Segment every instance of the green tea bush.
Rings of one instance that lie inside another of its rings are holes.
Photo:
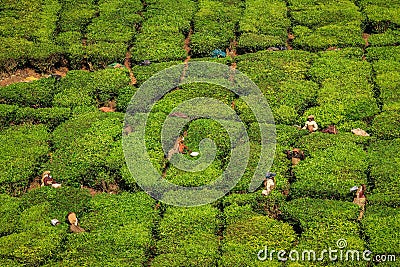
[[[273,249],[277,251],[281,249],[289,251],[296,239],[296,235],[293,229],[289,224],[271,219],[265,216],[256,215],[249,218],[244,218],[226,226],[224,233],[224,237],[222,245],[222,256],[220,262],[220,266],[265,266],[265,262],[261,261],[257,258],[257,253],[267,247],[269,251]],[[268,261],[268,266],[282,266],[276,261]]]
[[[380,114],[376,116],[372,122],[370,129],[371,133],[376,137],[379,139],[388,139],[399,138],[400,136],[400,129],[398,123],[400,116],[398,112],[396,111],[388,111]]]
[[[300,225],[302,231],[305,231],[319,222],[329,222],[333,220],[354,221],[358,216],[358,207],[352,203],[348,202],[332,200],[325,200],[305,197],[307,198],[298,198],[285,203],[282,207],[283,215],[284,219],[294,224],[297,223]]]
[[[96,233],[100,233],[108,229],[112,230],[117,229],[134,224],[143,225],[147,230],[147,234],[151,234],[151,229],[154,225],[158,217],[158,211],[154,209],[155,201],[147,194],[143,192],[131,193],[126,192],[116,195],[102,193],[97,195],[90,200],[90,206],[89,213],[85,213],[82,220],[86,220],[81,224],[91,232]],[[139,244],[147,246],[151,245],[142,242]],[[118,217],[122,221],[115,221]]]
[[[1,166],[0,169],[0,191],[15,194],[19,194],[28,184],[30,179],[32,179],[38,174],[37,171],[38,167],[46,160],[49,149],[48,141],[50,138],[47,127],[43,125],[22,125],[20,126],[13,126],[3,130],[0,134],[0,140],[3,145],[2,153],[0,157]]]
[[[134,94],[135,94],[137,90],[135,87],[128,85],[130,86],[123,87],[118,91],[118,95],[116,99],[117,105],[117,111],[120,112],[126,112],[128,106]]]
[[[266,92],[266,97],[271,108],[273,113],[275,122],[280,124],[293,125],[299,121],[299,115],[303,114],[307,107],[316,105],[316,101],[318,88],[317,84],[311,81],[299,80],[289,80],[281,83],[277,89]]]
[[[191,187],[206,185],[216,180],[221,176],[223,171],[221,168],[222,163],[214,160],[212,164],[202,171],[190,172],[182,171],[174,167],[170,167],[167,172],[165,179],[166,179],[172,183],[177,185]]]
[[[359,22],[355,23],[350,23],[343,25],[328,25],[312,30],[304,26],[295,26],[293,29],[293,33],[296,37],[293,42],[293,46],[298,49],[303,49],[311,51],[315,51],[324,50],[334,46],[339,47],[353,46],[360,47],[364,44],[364,42],[361,37],[362,32],[359,26]]]
[[[145,193],[130,194],[126,193],[117,195],[103,194],[99,194],[86,201],[87,207],[82,215],[79,216],[81,226],[86,230],[86,233],[68,235],[64,240],[63,249],[49,266],[67,266],[71,264],[86,265],[119,266],[141,266],[147,261],[147,257],[150,248],[153,244],[151,237],[151,231],[157,218],[158,212],[154,208],[155,201]]]
[[[56,82],[54,78],[47,78],[45,79],[38,79],[40,80],[24,83],[15,83],[4,87],[0,87],[0,99],[1,103],[17,105],[24,107],[51,107],[52,103],[53,95],[57,92],[57,88],[54,83]]]
[[[187,56],[187,52],[183,49],[185,36],[183,35],[188,33],[190,28],[190,22],[195,9],[195,2],[190,0],[181,0],[173,2],[164,0],[162,1],[152,1],[147,3],[146,13],[143,15],[148,19],[142,24],[141,33],[136,36],[133,46],[131,50],[133,62],[140,62],[144,60],[148,60],[157,62],[179,60],[184,60]]]
[[[373,198],[372,202],[375,204],[392,206],[396,207],[400,205],[400,196],[397,189],[400,188],[400,184],[398,178],[399,177],[398,160],[395,155],[400,147],[400,140],[398,139],[387,141],[380,141],[372,143],[369,148],[368,155],[370,174],[370,178],[374,185],[372,197]]]
[[[369,82],[372,78],[372,70],[371,66],[368,62],[357,59],[351,58],[339,51],[330,52],[320,53],[321,57],[315,60],[310,72],[314,80],[321,83],[321,88],[318,92],[317,97],[317,102],[319,106],[310,108],[305,115],[314,114],[321,127],[326,127],[333,123],[337,125],[349,121],[368,120],[380,112],[375,98],[373,86]]]
[[[157,241],[157,254],[153,262],[153,266],[192,266],[198,264],[202,266],[215,266],[219,257],[218,246],[219,242],[216,234],[220,225],[219,214],[218,210],[210,205],[196,207],[186,208],[167,207],[159,226],[159,241]],[[182,257],[187,259],[182,263]]]
[[[396,46],[391,46],[389,47],[371,47],[367,48],[367,56],[368,60],[372,61],[381,60],[388,60],[396,62],[399,62],[400,58],[400,47]]]
[[[14,263],[19,263],[23,266],[38,266],[42,264],[56,253],[62,241],[66,234],[65,229],[55,228],[51,226],[42,226],[42,228],[33,229],[18,233],[14,233],[0,238],[0,254],[2,259],[13,259]]]
[[[307,78],[309,69],[314,56],[308,52],[291,50],[292,51],[283,51],[278,53],[270,51],[262,51],[255,53],[241,55],[236,58],[238,69],[245,74],[260,87],[261,91],[264,92],[274,85],[278,84],[283,81],[292,80],[298,80]]]
[[[82,34],[78,31],[65,31],[67,32],[62,32],[58,34],[55,38],[56,42],[62,47],[63,52],[63,56],[68,60],[69,66],[73,69],[81,69],[83,59],[87,57],[85,49],[82,43]]]
[[[338,239],[345,239],[347,242],[347,248],[362,251],[366,248],[363,240],[359,236],[360,229],[358,225],[354,220],[358,217],[359,207],[353,203],[331,200],[323,200],[308,198],[300,198],[288,202],[281,207],[284,220],[290,222],[301,234],[298,244],[294,247],[297,251],[310,250],[316,251],[316,258],[320,257],[320,253],[323,249],[336,248]],[[326,254],[321,266],[327,266],[329,260]],[[359,262],[354,261],[357,267]]]
[[[143,19],[136,13],[143,9],[142,1],[136,0],[131,1],[111,0],[106,1],[101,1],[99,4],[99,16],[93,19],[87,29],[87,37],[89,42],[97,42],[101,41],[108,42],[112,42],[127,43],[132,40],[136,31],[135,28]]]
[[[355,185],[366,183],[367,178],[366,173],[368,165],[366,159],[366,155],[362,148],[354,144],[341,144],[340,147],[331,147],[324,150],[319,150],[313,153],[312,156],[301,162],[295,166],[294,171],[296,179],[291,185],[290,193],[293,198],[297,198],[302,196],[306,196],[318,198],[329,198],[345,200],[350,198],[349,189]]]
[[[58,126],[53,133],[54,148],[56,149],[53,155],[53,160],[48,166],[56,180],[66,184],[75,186],[84,185],[105,189],[104,186],[108,184],[120,181],[120,169],[125,165],[121,142],[122,114],[116,113],[107,113],[93,112],[79,115]]]
[[[19,107],[15,105],[0,104],[0,129],[2,129],[6,127],[14,120],[16,111],[20,108]]]
[[[34,43],[34,47],[29,51],[29,61],[28,59],[29,64],[33,66],[37,70],[41,72],[48,72],[52,70],[61,59],[62,48],[59,46],[49,41],[47,42],[38,42]]]
[[[30,49],[33,49],[34,43],[23,38],[13,37],[0,37],[2,45],[0,49],[0,71],[3,73],[10,73],[17,69],[18,67],[22,67],[27,61],[29,54]],[[16,46],[20,49],[15,49]]]
[[[143,9],[143,5],[141,1],[137,0],[122,1],[120,0],[104,0],[98,2],[99,6],[99,9],[101,17],[109,21],[115,20],[125,25],[133,27],[139,22],[142,21],[137,17],[141,17],[137,13]]]
[[[302,5],[304,2],[308,6],[299,6],[298,4],[290,5],[291,11],[291,15],[295,25],[303,25],[313,29],[327,25],[334,24],[344,24],[355,21],[361,21],[363,18],[362,14],[359,12],[359,8],[351,1],[339,1],[334,4],[333,3],[325,2],[323,5],[305,1],[302,1]]]
[[[7,73],[13,70],[18,66],[23,66],[28,62],[39,71],[47,71],[54,66],[60,59],[61,48],[53,43],[53,37],[55,33],[57,25],[57,14],[61,7],[59,3],[54,0],[49,1],[32,3],[28,6],[24,4],[20,6],[4,6],[1,11],[2,22],[4,22],[0,28],[0,36],[6,38],[3,48],[4,58],[0,57],[7,62],[4,69]],[[8,54],[8,49],[19,50]]]
[[[287,29],[290,25],[290,21],[287,17],[287,11],[285,3],[280,1],[269,1],[267,2],[256,0],[246,1],[246,7],[242,18],[239,22],[239,29],[242,33],[239,39],[238,46],[240,50],[255,52],[256,51],[265,49],[269,47],[279,45],[284,46],[287,38]]]
[[[96,11],[93,1],[79,1],[77,2],[62,2],[62,8],[60,14],[59,13],[60,18],[59,23],[61,32],[75,31],[79,32],[84,33],[86,25],[88,25],[91,20],[95,15]]]
[[[86,189],[74,188],[66,186],[62,186],[61,188],[44,187],[30,191],[21,198],[21,209],[24,210],[27,216],[31,216],[27,210],[36,208],[45,203],[47,203],[45,215],[46,215],[45,225],[50,225],[50,220],[56,218],[61,222],[63,222],[69,212],[75,212],[79,218],[85,213],[90,205],[89,201],[91,197],[89,193]],[[57,177],[54,177],[58,183]],[[41,216],[37,217],[41,219]]]
[[[160,71],[178,64],[179,64],[183,63],[180,61],[167,61],[169,62],[152,63],[152,64],[148,66],[144,66],[136,65],[132,66],[132,70],[134,74],[137,81],[137,86],[141,87],[140,86],[151,77]]]
[[[400,31],[398,30],[394,30],[388,29],[387,31],[383,33],[373,34],[368,38],[368,43],[372,46],[376,47],[377,46],[381,46],[398,45],[399,43]]]
[[[60,93],[56,94],[53,102],[54,106],[74,108],[80,106],[104,105],[109,101],[117,97],[120,89],[129,85],[130,80],[128,71],[125,69],[105,69],[97,72],[73,71],[68,72],[67,76],[60,81]]]
[[[230,43],[235,37],[235,25],[238,23],[241,12],[240,6],[235,6],[235,3],[224,3],[212,0],[200,0],[198,4],[199,8],[194,17],[194,33],[191,37],[191,47],[193,55],[198,56],[210,56],[212,51],[216,49],[224,50],[229,47]]]
[[[395,110],[399,108],[400,101],[399,96],[400,91],[399,90],[399,85],[400,85],[398,81],[400,77],[400,66],[397,61],[379,60],[375,62],[373,66],[376,73],[376,77],[375,81],[376,85],[379,90],[380,94],[379,96],[383,103],[383,110],[387,111],[390,110]]]
[[[99,42],[93,44],[87,45],[87,58],[89,62],[91,62],[93,67],[97,69],[101,69],[114,62],[121,62],[125,59],[126,51],[127,47],[125,43],[120,42],[112,43],[99,41]]]
[[[330,47],[337,46],[337,47],[356,46],[361,47],[364,43],[361,37],[362,30],[361,27],[363,17],[358,8],[353,2],[343,0],[335,3],[327,2],[293,1],[289,1],[289,6],[294,23],[293,32],[295,38],[292,43],[294,47],[313,51],[324,50]]]
[[[2,216],[0,219],[1,223],[0,230],[0,236],[4,236],[10,234],[15,231],[18,225],[18,214],[21,212],[20,207],[20,199],[12,197],[8,195],[4,194],[0,194],[0,199],[2,204],[0,208],[0,213],[1,211]]]
[[[361,0],[359,3],[367,17],[367,23],[374,33],[382,33],[391,28],[400,26],[400,18],[399,14],[400,6],[397,1],[381,1]]]
[[[399,209],[395,208],[386,207],[380,206],[375,206],[368,208],[364,219],[362,222],[363,230],[365,234],[368,239],[368,247],[375,255],[378,254],[390,255],[391,254],[400,255],[400,237],[399,232],[400,226],[399,222],[400,222],[399,218],[400,214]]]
[[[17,109],[14,116],[13,123],[18,124],[28,123],[33,124],[44,124],[48,126],[51,131],[60,124],[70,118],[71,114],[71,110],[67,108],[41,108],[37,109],[26,107],[28,108],[21,108]]]
[[[349,132],[344,133],[340,132],[336,135],[332,135],[318,132],[316,132],[312,134],[305,134],[302,138],[298,139],[294,146],[301,148],[310,153],[313,154],[314,152],[323,151],[326,149],[331,148],[331,149],[345,147],[350,145],[351,146],[355,144],[362,146],[368,145],[369,138],[355,135]]]
[[[112,42],[127,43],[133,38],[134,34],[134,28],[129,28],[125,25],[117,21],[113,21],[103,20],[101,14],[100,17],[95,18],[92,22],[88,27],[88,31],[87,38],[88,36],[88,41],[92,43],[101,41],[106,42]]]

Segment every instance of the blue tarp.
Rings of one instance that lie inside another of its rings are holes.
[[[219,49],[216,49],[212,51],[211,56],[214,58],[226,57],[226,53],[223,51]]]

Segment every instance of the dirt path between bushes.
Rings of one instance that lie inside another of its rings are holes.
[[[187,52],[187,56],[183,63],[185,64],[185,66],[182,72],[182,74],[180,78],[180,81],[183,81],[184,77],[185,79],[186,72],[188,68],[188,62],[189,62],[191,58],[190,53],[191,50],[190,45],[191,36],[193,32],[192,28],[191,28],[187,36],[184,41],[184,47],[183,47],[186,52]]]
[[[6,74],[1,77],[0,80],[0,86],[6,86],[14,83],[25,82],[29,82],[37,80],[43,78],[49,77],[50,74],[44,73],[39,73],[34,70],[35,69],[29,68],[25,68],[23,69],[19,69],[10,74]],[[63,77],[66,75],[69,70],[65,67],[61,67],[53,70],[52,69],[51,74],[57,75],[61,75],[59,76]]]
[[[137,83],[137,79],[135,77],[131,67],[132,65],[131,60],[132,56],[130,50],[129,52],[129,48],[127,52],[126,51],[126,56],[123,64],[129,71],[129,75],[131,80],[130,84],[132,85],[136,85]]]

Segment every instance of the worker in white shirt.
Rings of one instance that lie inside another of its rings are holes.
[[[264,186],[264,190],[262,191],[262,195],[267,196],[268,196],[275,187],[276,185],[276,181],[275,179],[276,173],[267,172],[263,182]]]
[[[301,129],[307,129],[310,133],[314,132],[318,129],[318,125],[317,124],[314,120],[314,116],[312,115],[308,116],[308,117],[304,127]]]

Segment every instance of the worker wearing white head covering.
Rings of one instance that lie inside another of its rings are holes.
[[[308,116],[308,117],[304,127],[301,129],[307,129],[311,132],[314,132],[318,130],[318,126],[317,124],[314,120],[314,116],[312,115]]]

